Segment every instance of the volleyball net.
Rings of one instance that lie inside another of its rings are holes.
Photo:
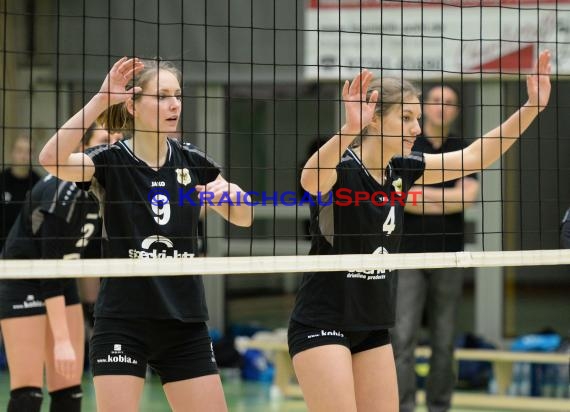
[[[269,273],[286,273],[343,271],[368,274],[384,273],[399,269],[467,268],[490,268],[565,265],[570,264],[570,250],[530,250],[524,251],[414,253],[365,255],[361,254],[351,255],[268,256],[230,257],[199,257],[188,259],[130,259],[36,260],[0,260],[0,271],[5,279],[31,278],[47,278],[110,277],[196,275],[229,275],[240,274],[261,275]]]
[[[202,228],[204,258],[150,260],[0,261],[0,273],[3,278],[23,277],[132,276],[191,274],[291,273],[309,271],[350,270],[360,271],[442,267],[506,267],[569,264],[570,253],[559,249],[560,222],[570,202],[570,143],[567,138],[570,83],[570,1],[422,1],[316,0],[293,2],[256,0],[140,1],[103,2],[96,0],[11,1],[0,0],[1,138],[3,168],[13,167],[12,146],[18,136],[28,136],[30,164],[41,174],[36,155],[48,138],[97,91],[109,68],[119,57],[161,58],[176,63],[183,75],[183,116],[178,137],[197,146],[222,165],[223,176],[247,190],[256,213],[252,228],[236,228],[209,213]],[[479,195],[465,211],[466,252],[377,255],[310,256],[309,207],[299,183],[301,169],[311,152],[339,130],[344,118],[340,89],[344,81],[366,67],[377,75],[410,79],[424,92],[435,84],[448,83],[460,93],[459,112],[453,132],[466,143],[495,127],[526,100],[525,76],[533,72],[539,51],[550,48],[553,58],[552,90],[549,106],[523,135],[520,142],[490,168],[478,175]],[[556,269],[556,284],[569,285],[568,268]],[[5,227],[12,225],[4,208],[1,218]]]

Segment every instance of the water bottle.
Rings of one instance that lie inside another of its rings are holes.
[[[554,396],[557,398],[570,398],[570,382],[569,369],[568,365],[558,365],[558,373]]]
[[[531,373],[532,371],[530,363],[521,363],[521,373],[519,390],[518,392],[520,396],[531,396],[531,383],[532,377]]]
[[[488,384],[488,393],[494,395],[496,395],[498,392],[498,388],[496,380],[494,376],[492,376]]]
[[[522,377],[521,370],[522,365],[519,361],[513,364],[512,380],[506,393],[510,396],[517,396],[519,393],[520,388],[521,384],[521,375]]]
[[[545,397],[554,397],[555,387],[556,387],[558,370],[556,365],[546,365],[543,369],[544,375],[543,373],[541,385],[540,396]]]
[[[558,398],[570,398],[570,368],[568,364],[561,364],[557,366],[557,379],[555,387],[555,392],[554,396]],[[566,343],[558,350],[560,353],[564,353],[570,357],[570,341],[566,341]],[[570,331],[568,331],[568,335],[570,338]]]

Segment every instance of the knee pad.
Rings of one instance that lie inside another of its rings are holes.
[[[7,409],[8,412],[39,412],[41,409],[41,405],[43,400],[43,396],[41,388],[33,387],[23,387],[10,391],[10,398]]]
[[[50,412],[81,412],[81,404],[83,393],[80,386],[75,386],[66,388],[52,392],[50,392],[51,401],[50,406]]]

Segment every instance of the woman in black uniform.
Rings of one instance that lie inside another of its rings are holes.
[[[103,213],[103,256],[107,258],[191,258],[197,250],[197,230],[200,208],[199,193],[205,192],[212,203],[211,208],[235,225],[248,226],[252,224],[252,208],[243,204],[218,203],[222,196],[235,202],[240,187],[224,180],[217,165],[197,148],[169,137],[178,134],[177,126],[181,113],[181,99],[180,72],[167,62],[144,62],[138,59],[122,58],[112,67],[99,92],[47,142],[40,155],[40,164],[66,181],[91,181],[91,190],[100,200]],[[90,360],[93,368],[98,411],[137,411],[148,363],[160,377],[168,400],[173,410],[199,410],[218,411],[227,409],[207,327],[207,312],[202,281],[199,276],[103,279],[95,310],[95,326],[90,348]],[[72,148],[81,140],[81,129],[99,118],[103,126],[133,137],[110,146],[96,148],[84,154],[72,154]]]
[[[527,128],[547,104],[550,93],[550,52],[542,52],[539,58],[536,74],[527,77],[528,102],[504,123],[463,150],[439,155],[410,153],[416,136],[420,133],[421,107],[416,89],[408,82],[389,78],[372,83],[372,74],[366,70],[344,85],[342,94],[346,112],[346,122],[340,133],[332,138],[309,159],[302,172],[301,183],[304,189],[314,195],[345,189],[340,204],[312,208],[312,254],[398,253],[404,207],[392,193],[398,191],[406,193],[415,182],[426,184],[459,178],[489,166],[505,152]],[[396,279],[393,272],[378,270],[305,274],[296,301],[288,332],[289,348],[296,373],[310,411],[398,411],[398,395],[395,365],[388,330],[394,325]],[[358,204],[346,201],[347,189],[360,199],[375,193],[374,199]]]
[[[52,279],[30,280],[0,280],[0,321],[9,364],[11,395],[8,407],[8,412],[35,412],[41,409],[44,369],[51,400],[50,411],[80,412],[82,392],[80,386],[83,368],[84,348],[84,336],[83,317],[75,279]],[[70,259],[79,258],[90,243],[91,237],[100,227],[97,201],[72,183],[62,181],[48,174],[34,186],[9,234],[2,253],[3,259]]]
[[[86,326],[86,340],[90,338],[94,320],[94,307],[97,297],[100,283],[100,279],[95,277],[83,278],[78,280],[79,295],[81,300]],[[122,134],[106,130],[95,123],[86,131],[83,140],[82,151],[95,146],[102,145],[113,144],[117,141],[122,138]],[[94,235],[85,253],[90,258],[101,258],[101,234],[100,231]]]

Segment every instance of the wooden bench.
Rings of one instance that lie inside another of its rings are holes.
[[[512,367],[514,362],[522,362],[544,364],[561,364],[570,365],[570,354],[556,353],[512,352],[499,350],[469,349],[456,349],[454,353],[455,360],[478,361],[487,361],[492,363],[495,379],[497,383],[497,394],[455,392],[453,398],[453,407],[474,407],[502,409],[545,411],[570,411],[570,399],[520,396],[505,396],[512,379]],[[244,342],[243,347],[261,350],[268,353],[275,365],[275,376],[274,383],[285,397],[302,397],[301,390],[297,383],[286,343],[267,340],[254,340]],[[416,357],[429,358],[431,352],[429,348],[419,347],[416,351]],[[418,395],[418,403],[425,403],[425,395],[421,391]]]

